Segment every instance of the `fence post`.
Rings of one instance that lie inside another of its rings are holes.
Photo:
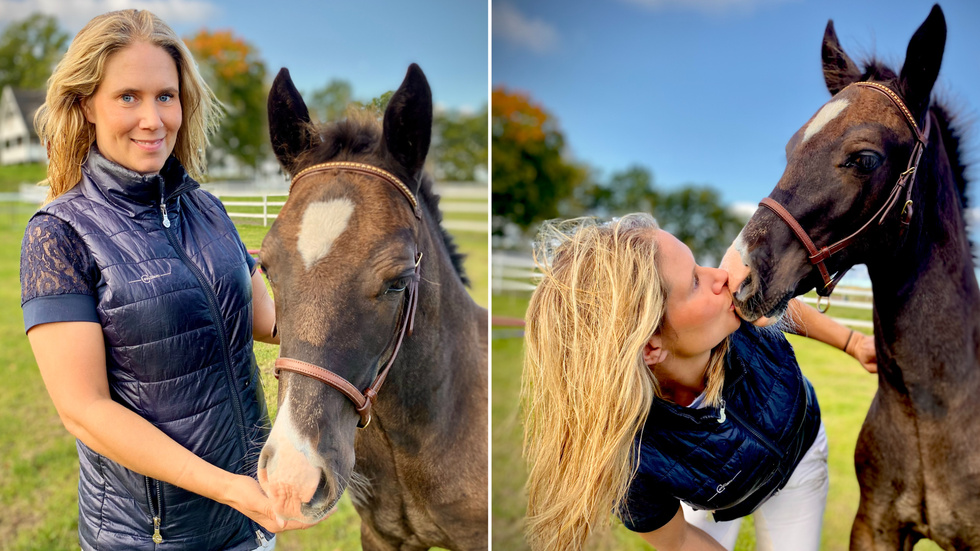
[[[268,226],[268,194],[262,195],[263,207],[263,226],[266,227]]]

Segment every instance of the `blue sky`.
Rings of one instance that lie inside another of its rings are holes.
[[[229,29],[258,48],[270,72],[270,81],[280,67],[287,66],[298,88],[305,94],[335,78],[350,81],[356,99],[367,100],[398,87],[409,64],[415,62],[421,66],[429,81],[437,106],[476,111],[488,102],[488,7],[486,2],[444,0],[404,1],[394,0],[336,1],[244,0],[0,0],[0,27],[38,11],[56,16],[62,27],[73,36],[92,16],[115,9],[139,8],[153,11],[183,36],[188,36],[205,27],[212,30]]]
[[[902,0],[611,0],[603,2],[567,2],[555,0],[495,0],[493,5],[492,84],[527,92],[557,118],[575,158],[601,170],[604,176],[637,163],[651,169],[657,186],[668,188],[686,183],[709,184],[719,189],[725,202],[754,205],[772,190],[785,167],[784,146],[788,140],[829,98],[821,73],[820,48],[827,19],[833,19],[842,46],[857,62],[872,52],[896,67],[901,66],[909,39],[928,14],[933,2]],[[980,2],[963,0],[940,2],[947,20],[948,39],[937,89],[968,119],[977,119],[980,108]],[[980,163],[980,141],[975,130],[968,144],[969,158]],[[974,189],[972,205],[980,204],[980,194]]]

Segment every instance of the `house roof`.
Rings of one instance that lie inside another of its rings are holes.
[[[11,89],[11,90],[32,137],[37,137],[33,123],[34,115],[38,108],[45,102],[46,96],[46,90]]]

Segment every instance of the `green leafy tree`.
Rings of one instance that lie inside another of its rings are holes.
[[[380,119],[382,118],[390,100],[394,93],[394,90],[390,90],[377,97],[373,98],[367,103],[359,102],[353,102],[354,105],[360,108],[371,112]]]
[[[435,175],[439,180],[454,181],[474,181],[477,177],[477,171],[482,168],[482,173],[486,174],[488,159],[488,113],[486,105],[475,114],[470,115],[455,111],[435,112],[433,123],[433,141],[429,154]]]
[[[320,122],[330,122],[342,119],[348,106],[352,101],[352,88],[350,83],[344,80],[334,79],[321,88],[314,90],[307,103],[312,115],[318,118]]]
[[[58,25],[54,17],[40,14],[33,14],[25,19],[8,25],[0,35],[0,89],[7,84],[15,88],[34,89],[44,89],[47,80],[56,64],[66,50],[69,37]]]
[[[603,185],[593,185],[585,188],[583,192],[584,197],[583,201],[588,209],[600,216],[617,216],[632,212],[653,212],[660,199],[659,195],[655,188],[652,175],[648,169],[638,165],[634,165],[623,171],[613,173],[607,183]]]
[[[501,87],[492,92],[491,113],[491,144],[493,151],[491,172],[492,182],[492,210],[494,231],[499,234],[508,220],[526,231],[535,222],[571,213],[564,205],[572,205],[574,189],[587,179],[587,170],[564,159],[564,138],[554,118],[524,94],[509,92]]]
[[[706,186],[687,185],[672,192],[664,194],[654,210],[654,214],[662,228],[674,235],[691,248],[700,263],[706,265],[717,265],[724,253],[735,238],[742,227],[742,222],[723,205],[716,190]]]
[[[267,91],[265,83],[267,71],[265,65],[254,46],[237,37],[230,31],[214,31],[202,30],[185,41],[199,64],[202,74],[226,109],[226,116],[214,141],[215,146],[234,157],[246,166],[254,168],[267,153],[266,149],[268,140],[266,103]]]

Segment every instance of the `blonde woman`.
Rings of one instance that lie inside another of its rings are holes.
[[[196,184],[204,169],[208,135],[217,125],[219,104],[199,74],[186,46],[168,26],[148,11],[126,10],[95,17],[79,32],[49,80],[46,101],[36,116],[36,127],[48,150],[48,200],[28,223],[22,247],[21,282],[26,331],[47,390],[66,428],[76,437],[80,466],[79,497],[79,536],[82,549],[272,549],[274,532],[298,526],[280,519],[255,480],[255,461],[266,435],[268,419],[252,348],[253,338],[276,343],[274,306],[251,259],[219,202]]]
[[[688,247],[658,227],[651,216],[637,213],[603,225],[589,218],[545,225],[539,237],[535,256],[544,275],[528,307],[524,380],[525,454],[529,462],[527,536],[533,550],[582,549],[590,534],[607,524],[611,512],[660,551],[733,549],[738,530],[737,519],[756,510],[757,541],[763,549],[817,550],[827,490],[826,441],[813,388],[801,373],[792,350],[779,330],[757,328],[741,321],[735,310],[726,271],[697,265]],[[842,327],[808,307],[795,303],[791,309],[795,325],[817,340],[845,349],[874,372],[873,340]]]

